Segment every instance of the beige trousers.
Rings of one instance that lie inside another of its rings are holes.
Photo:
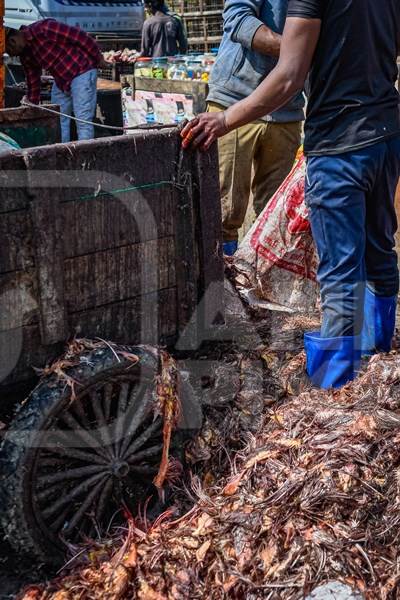
[[[262,121],[257,121],[233,131],[218,140],[220,172],[220,184],[223,220],[223,235],[224,241],[233,241],[238,239],[238,231],[242,226],[246,215],[251,191],[253,195],[254,212],[259,215],[292,168],[301,140],[301,122],[285,123],[274,123]],[[207,109],[211,112],[223,110],[221,106],[210,102]]]

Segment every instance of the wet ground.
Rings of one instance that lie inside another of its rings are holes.
[[[22,564],[20,559],[16,557],[9,545],[1,538],[0,545],[0,600],[13,600],[18,592],[26,585],[35,580],[37,571],[34,571],[27,565]]]

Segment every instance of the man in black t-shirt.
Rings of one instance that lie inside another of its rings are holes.
[[[314,383],[324,388],[339,387],[355,377],[362,356],[390,349],[394,330],[399,280],[396,254],[394,250],[394,235],[397,225],[394,204],[395,189],[400,175],[400,124],[399,95],[395,88],[397,73],[396,59],[400,48],[400,0],[289,0],[288,16],[283,36],[279,64],[252,95],[222,113],[198,116],[183,130],[182,135],[194,145],[208,148],[217,137],[278,108],[302,88],[309,72],[309,100],[305,131],[305,151],[307,158],[306,200],[308,205],[312,230],[320,261],[319,270],[323,312],[321,331],[305,335],[308,373]]]

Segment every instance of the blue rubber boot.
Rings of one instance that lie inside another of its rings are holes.
[[[234,255],[238,247],[238,242],[236,241],[231,241],[229,242],[224,242],[223,245],[223,251],[224,255],[229,256],[230,256]]]
[[[397,296],[386,297],[375,295],[368,287],[365,292],[364,309],[364,322],[362,332],[361,348],[363,356],[370,356],[377,352],[390,352],[395,328],[397,300]]]
[[[361,358],[361,336],[354,336],[331,338],[320,338],[320,332],[311,332],[305,334],[304,339],[307,361],[307,372],[313,384],[318,387],[325,389],[335,388],[339,388],[355,378],[359,369]]]

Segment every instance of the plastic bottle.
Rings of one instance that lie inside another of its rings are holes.
[[[155,124],[156,120],[154,110],[153,101],[150,99],[146,99],[146,123],[151,124]]]
[[[175,122],[178,123],[182,122],[185,118],[186,117],[185,112],[184,105],[182,101],[176,101],[177,109],[177,113],[175,117]]]
[[[188,78],[186,65],[184,59],[178,58],[173,58],[169,60],[169,65],[167,73],[167,79],[176,80],[185,80]]]
[[[207,82],[209,81],[209,79],[213,65],[215,61],[213,60],[206,60],[204,64],[201,77],[202,81]]]
[[[152,59],[147,57],[143,57],[138,60],[135,64],[135,70],[134,72],[136,77],[144,77],[151,78],[153,77],[152,68]]]
[[[201,59],[197,58],[190,58],[188,61],[187,66],[188,78],[194,80],[199,80],[201,79],[202,71],[202,63]]]
[[[168,65],[168,61],[167,58],[161,57],[162,58],[157,58],[153,59],[152,64],[152,72],[153,78],[158,79],[166,79],[167,69]]]

